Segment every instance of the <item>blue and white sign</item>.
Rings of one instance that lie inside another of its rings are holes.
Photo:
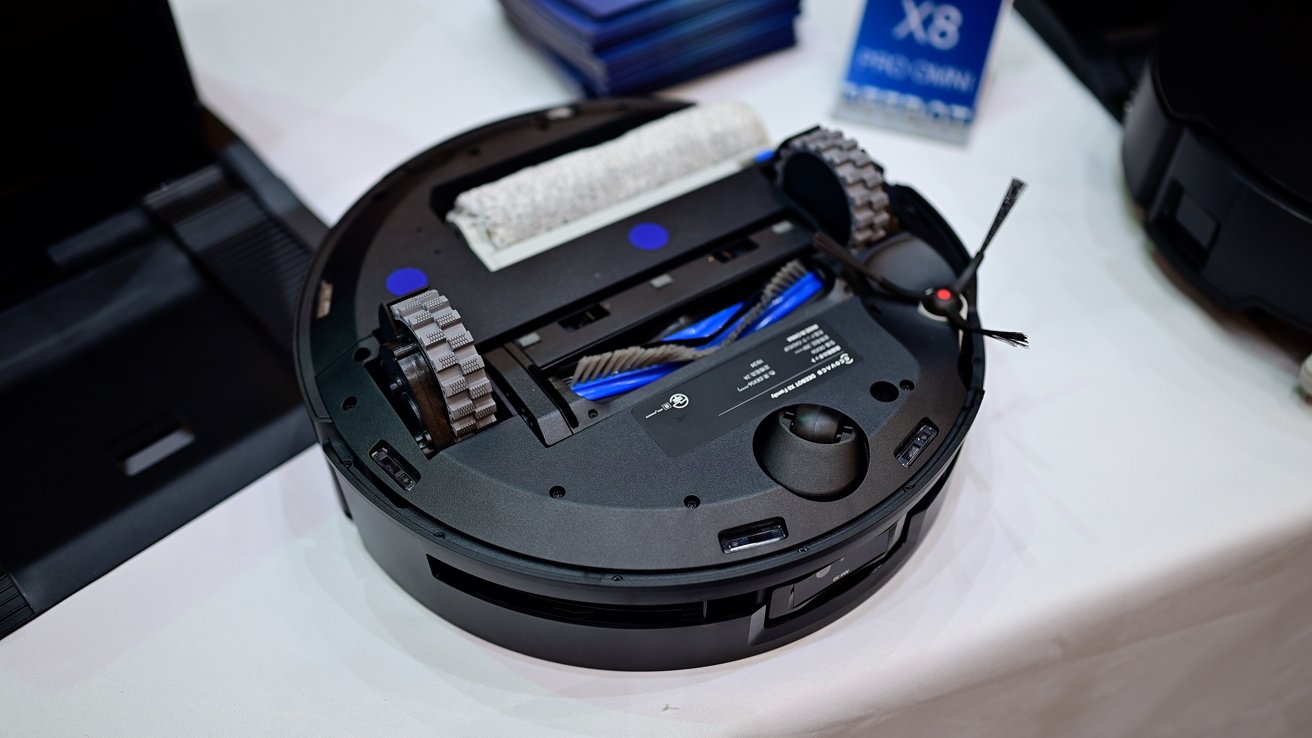
[[[989,53],[1005,0],[868,0],[843,88],[837,115],[963,142],[973,120]]]

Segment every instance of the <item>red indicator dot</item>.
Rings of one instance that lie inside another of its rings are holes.
[[[946,302],[951,300],[953,296],[952,292],[948,289],[944,288],[940,288],[935,292],[935,296],[938,300]]]

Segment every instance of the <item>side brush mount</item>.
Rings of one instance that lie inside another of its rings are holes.
[[[941,317],[963,333],[973,333],[996,339],[1013,346],[1028,348],[1028,338],[1024,333],[994,330],[971,326],[966,319],[965,302],[961,294],[971,285],[993,239],[1027,185],[1021,180],[1013,178],[984,240],[973,258],[952,284],[933,287],[921,292],[903,287],[873,271],[843,246],[822,231],[817,231],[814,244],[818,250],[835,258],[888,294],[905,301],[917,304],[930,314]]]

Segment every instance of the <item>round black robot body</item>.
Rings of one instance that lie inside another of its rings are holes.
[[[589,667],[630,670],[683,668],[742,658],[793,641],[835,620],[869,596],[910,555],[938,508],[948,474],[982,399],[984,354],[971,279],[953,292],[954,322],[927,314],[924,302],[964,273],[971,258],[944,220],[914,189],[890,184],[867,154],[839,133],[816,128],[749,157],[699,170],[673,184],[512,244],[482,243],[450,214],[470,208],[465,193],[549,169],[563,155],[627,141],[688,108],[669,101],[615,100],[584,103],[503,120],[439,144],[389,173],[342,218],[318,253],[299,311],[296,356],[306,398],[344,505],[374,559],[407,591],[446,620],[499,645],[546,659]]]

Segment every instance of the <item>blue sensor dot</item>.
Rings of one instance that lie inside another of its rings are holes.
[[[634,246],[643,250],[655,250],[663,247],[669,242],[669,232],[663,227],[654,223],[639,223],[631,228],[628,234],[629,241]]]
[[[429,283],[426,274],[421,270],[409,267],[395,269],[387,277],[385,283],[386,289],[392,294],[399,297],[427,287]]]

